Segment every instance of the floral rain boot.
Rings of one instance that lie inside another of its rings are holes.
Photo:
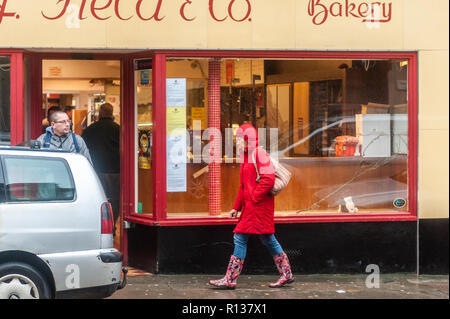
[[[222,279],[216,280],[210,280],[209,283],[210,284],[218,288],[225,289],[235,289],[236,285],[237,279],[241,272],[243,267],[244,259],[237,258],[236,256],[232,255],[229,262],[227,269],[226,275]]]
[[[287,255],[283,252],[279,254],[273,256],[275,264],[280,274],[280,276],[279,280],[275,283],[273,283],[269,284],[269,287],[274,288],[278,288],[282,287],[287,284],[294,282],[294,278],[292,274],[290,264]]]

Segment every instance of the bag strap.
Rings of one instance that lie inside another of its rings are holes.
[[[48,131],[47,130],[46,134],[43,147],[45,148],[49,148],[50,146],[51,137],[51,133]]]
[[[76,138],[76,134],[72,132],[72,137],[75,148],[77,153],[79,153],[80,149],[79,151],[79,146]]]
[[[256,171],[257,176],[256,181],[258,184],[260,180],[260,176],[256,161],[256,153],[259,148],[260,148],[262,147],[257,147],[252,154],[252,160],[254,164]]]
[[[43,147],[45,148],[49,148],[50,147],[50,143],[52,134],[51,133],[47,131],[46,134]],[[80,149],[79,148],[78,142],[76,138],[76,134],[72,132],[72,137],[75,148],[77,153],[79,153]]]

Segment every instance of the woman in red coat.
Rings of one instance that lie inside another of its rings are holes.
[[[258,147],[258,138],[256,129],[250,124],[244,124],[237,130],[237,137],[243,139],[245,145],[240,152],[241,163],[240,170],[240,186],[236,201],[233,208],[230,213],[230,217],[233,218],[237,216],[238,211],[241,211],[239,220],[234,230],[234,252],[230,259],[226,274],[224,278],[217,280],[211,280],[210,284],[218,288],[235,289],[237,278],[241,272],[246,254],[247,242],[251,234],[258,235],[262,243],[266,246],[273,257],[278,270],[280,274],[280,279],[275,283],[269,285],[273,288],[281,287],[294,281],[291,270],[288,258],[279,244],[274,235],[274,197],[269,193],[275,182],[275,178],[274,169],[268,155],[265,151]],[[257,183],[257,175],[255,165],[255,161],[259,171],[260,179]]]

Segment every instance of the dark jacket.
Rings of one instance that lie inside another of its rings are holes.
[[[109,174],[114,173],[120,173],[120,126],[111,119],[107,118],[104,118],[86,128],[83,133],[82,136],[86,143],[90,151],[94,168],[97,173],[105,173]]]

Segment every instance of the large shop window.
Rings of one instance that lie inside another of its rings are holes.
[[[10,106],[11,102],[10,95],[10,87],[11,83],[10,76],[10,57],[6,56],[0,56],[0,145],[10,145],[11,137],[11,129],[10,125],[11,121],[10,114]]]
[[[287,188],[275,198],[275,216],[298,216],[336,213],[351,214],[408,212],[408,75],[408,60],[262,59],[167,58],[166,68],[167,150],[167,217],[191,217],[226,216],[234,204],[239,186],[239,164],[237,160],[235,131],[242,123],[252,123],[259,131],[260,144],[292,173],[292,178]],[[205,132],[206,128],[217,128],[221,134],[222,153],[220,163],[211,166],[206,160],[211,140]]]

